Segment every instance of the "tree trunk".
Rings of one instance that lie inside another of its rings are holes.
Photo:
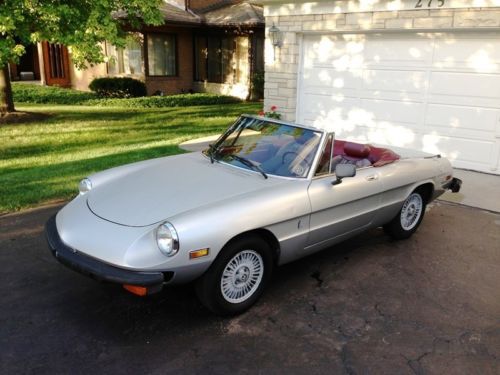
[[[10,77],[7,64],[4,67],[0,68],[0,116],[2,116],[9,112],[14,112],[15,110],[13,99]]]

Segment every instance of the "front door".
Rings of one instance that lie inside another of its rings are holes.
[[[61,44],[52,44],[44,41],[42,45],[43,50],[44,68],[46,84],[51,86],[54,85],[64,87],[71,87],[71,81],[69,71],[69,60],[67,48]]]

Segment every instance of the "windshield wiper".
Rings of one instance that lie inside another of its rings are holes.
[[[264,171],[259,165],[255,164],[251,161],[250,160],[235,154],[229,154],[231,155],[227,155],[227,156],[237,160],[243,164],[251,168],[252,169],[261,173],[265,179],[268,179],[268,176]]]
[[[218,148],[213,145],[215,144],[209,144],[208,147],[209,147],[209,151],[208,154],[210,158],[211,163],[213,164],[215,159],[217,159],[213,156],[216,156],[218,151]]]

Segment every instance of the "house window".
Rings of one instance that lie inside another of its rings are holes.
[[[233,84],[240,83],[246,83],[248,79],[248,50],[249,46],[248,37],[242,36],[233,37],[231,36],[197,36],[195,39],[195,81],[205,81],[217,83],[229,83]]]
[[[203,81],[207,80],[207,61],[208,55],[207,38],[203,38],[195,38],[195,71],[197,81]]]
[[[109,59],[108,62],[108,73],[111,75],[139,75],[143,74],[143,66],[142,62],[143,58],[142,49],[142,40],[138,37],[136,35],[127,37],[126,46],[125,48],[117,48],[108,43],[106,43],[107,54]]]
[[[151,76],[174,76],[177,74],[176,63],[176,39],[175,35],[167,34],[148,34],[147,37],[148,63],[148,74]]]

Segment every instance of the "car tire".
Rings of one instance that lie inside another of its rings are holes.
[[[234,315],[242,313],[252,306],[259,298],[263,292],[272,274],[273,260],[270,246],[266,241],[257,236],[249,236],[237,239],[226,245],[205,274],[197,281],[195,286],[197,295],[202,304],[214,313],[220,315]]]
[[[425,212],[427,202],[423,193],[417,189],[410,194],[406,199],[397,215],[387,224],[383,226],[384,231],[393,238],[397,240],[407,239],[416,231],[423,219]]]

